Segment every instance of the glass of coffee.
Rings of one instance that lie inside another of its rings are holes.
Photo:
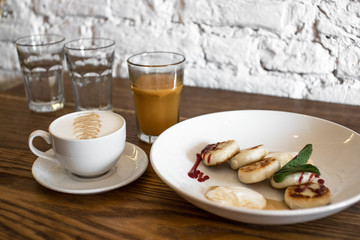
[[[80,39],[71,41],[65,44],[64,48],[66,60],[72,84],[72,87],[76,110],[88,110],[92,109],[107,110],[112,110],[112,71],[114,59],[115,43],[113,40],[102,38],[90,38],[86,39]]]
[[[34,35],[18,39],[15,43],[21,68],[24,76],[24,81],[25,91],[27,96],[29,109],[36,112],[52,112],[63,108],[65,99],[64,100],[63,79],[63,46],[65,39],[63,36],[51,34],[44,35]]]
[[[179,121],[179,116],[180,98],[183,85],[183,81],[185,57],[179,53],[165,52],[146,52],[131,56],[127,61],[130,81],[136,109],[136,117],[139,139],[149,144],[153,143],[162,132]]]

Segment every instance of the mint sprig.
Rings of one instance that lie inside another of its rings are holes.
[[[278,183],[284,180],[286,176],[287,176],[293,173],[300,172],[309,172],[314,173],[320,175],[320,172],[318,168],[312,165],[307,163],[312,153],[312,144],[308,144],[299,152],[300,153],[296,156],[273,175],[273,178],[276,183]]]

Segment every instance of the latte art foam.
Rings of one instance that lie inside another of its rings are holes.
[[[74,133],[78,139],[88,139],[95,138],[97,137],[102,125],[101,124],[100,116],[97,114],[93,112],[92,112],[85,115],[75,118],[73,124]]]
[[[61,138],[68,139],[76,139],[80,140],[85,139],[91,139],[100,137],[105,136],[114,132],[122,127],[123,123],[123,119],[116,114],[106,111],[87,111],[85,112],[78,112],[59,118],[52,123],[50,127],[51,133]]]

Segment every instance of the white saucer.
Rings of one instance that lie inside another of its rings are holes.
[[[110,171],[100,177],[88,179],[78,177],[72,174],[62,166],[54,162],[39,157],[35,161],[32,167],[32,173],[37,182],[38,182],[45,187],[60,192],[74,194],[92,194],[110,191],[128,184],[134,181],[144,173],[148,165],[148,158],[145,152],[136,145],[126,142],[123,154],[122,154],[117,163]],[[53,151],[51,148],[48,152]]]

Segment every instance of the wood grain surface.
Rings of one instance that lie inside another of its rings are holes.
[[[339,213],[319,220],[298,224],[273,226],[249,224],[228,220],[211,214],[196,207],[184,200],[158,178],[150,164],[144,174],[136,181],[128,185],[106,193],[90,195],[73,195],[56,192],[43,187],[34,180],[31,171],[32,164],[36,158],[30,151],[27,144],[28,134],[37,129],[47,130],[48,125],[57,117],[75,110],[69,80],[66,78],[66,107],[58,112],[41,114],[28,111],[23,85],[0,93],[0,239],[228,239],[360,239],[360,202]],[[208,113],[231,110],[250,109],[268,109],[301,113],[326,119],[338,123],[360,133],[360,107],[354,106],[282,98],[202,88],[184,87],[181,104],[181,120]],[[127,120],[127,141],[136,144],[149,154],[151,146],[141,142],[137,139],[134,107],[129,85],[127,79],[115,79],[113,97],[114,111],[122,115]],[[34,143],[45,151],[50,147],[40,140]]]

